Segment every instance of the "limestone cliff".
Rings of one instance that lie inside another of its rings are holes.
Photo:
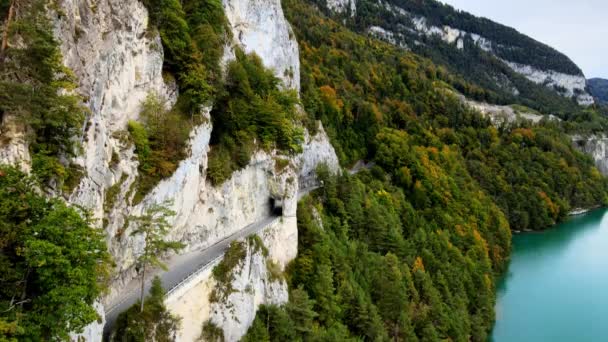
[[[187,287],[169,297],[167,304],[171,311],[183,318],[178,337],[178,341],[193,341],[201,335],[203,325],[208,322],[222,329],[226,341],[238,341],[245,333],[255,318],[258,306],[262,304],[275,304],[280,305],[288,301],[288,291],[286,282],[282,278],[282,273],[286,264],[296,256],[297,248],[297,223],[295,217],[287,217],[267,227],[258,234],[261,239],[263,246],[257,246],[249,241],[245,242],[246,250],[245,256],[233,271],[234,279],[230,284],[232,291],[226,298],[219,301],[210,301],[211,296],[218,284],[211,274],[212,265],[194,281],[190,282]],[[276,267],[269,269],[269,265]]]
[[[328,8],[335,12],[343,14],[344,13],[349,13],[352,15],[354,15],[356,11],[356,4],[357,6],[356,0],[327,0],[327,4]]]
[[[604,175],[608,177],[608,137],[604,135],[594,135],[588,136],[576,135],[572,137],[573,141],[574,147],[591,156],[600,172]]]
[[[512,123],[521,120],[526,120],[535,123],[539,123],[542,119],[551,120],[560,120],[559,118],[553,115],[544,115],[529,108],[503,105],[496,105],[483,102],[475,101],[468,99],[462,95],[458,95],[462,102],[471,108],[479,112],[483,115],[489,117],[494,125],[498,126],[504,123]]]
[[[300,84],[300,69],[298,45],[290,26],[284,16],[280,1],[270,0],[223,0],[224,9],[234,36],[234,42],[242,47],[247,53],[254,52],[262,58],[266,66],[273,69],[278,77],[282,79],[286,87],[299,90]]]
[[[181,162],[173,175],[159,183],[140,204],[132,205],[132,187],[138,177],[138,164],[133,145],[125,138],[127,122],[138,118],[142,102],[149,93],[155,93],[164,98],[170,107],[175,103],[179,91],[174,83],[163,79],[163,49],[158,32],[149,27],[147,10],[139,0],[62,0],[54,17],[54,32],[61,46],[64,62],[75,74],[78,85],[76,91],[81,95],[90,111],[82,136],[82,152],[73,162],[83,167],[85,175],[69,198],[69,202],[90,209],[106,232],[107,243],[115,263],[109,295],[100,302],[109,303],[123,292],[136,276],[134,260],[143,247],[141,238],[130,236],[129,216],[139,214],[152,204],[170,200],[172,208],[177,214],[171,221],[173,228],[168,238],[181,241],[187,246],[185,251],[207,247],[270,215],[269,198],[282,200],[284,218],[260,233],[270,252],[270,257],[281,267],[295,257],[297,250],[296,210],[300,176],[305,173],[309,177],[318,163],[325,162],[335,169],[339,168],[337,158],[322,127],[317,135],[306,139],[303,154],[298,156],[280,156],[275,151],[255,153],[247,167],[235,173],[222,186],[214,187],[206,179],[207,156],[212,128],[208,109],[204,110],[205,122],[191,131],[188,157]],[[299,59],[298,46],[290,27],[284,17],[279,0],[225,0],[223,4],[234,38],[232,44],[259,55],[266,66],[273,69],[285,87],[299,90]],[[237,303],[240,311],[235,315],[228,315],[221,306],[215,306],[213,320],[227,331],[231,340],[238,339],[246,330],[260,303],[284,303],[287,299],[287,288],[284,282],[269,282],[265,263],[254,254],[248,252],[248,260],[234,286],[240,289],[242,284],[254,283],[253,292],[243,292],[228,299]],[[3,136],[11,136],[10,143],[3,146],[0,152],[1,161],[20,165],[27,171],[30,166],[29,153],[22,129],[5,118]],[[94,341],[99,340],[103,324],[97,322],[88,327],[78,338]],[[188,316],[200,327],[205,317]],[[290,160],[286,167],[277,167],[278,158]],[[113,201],[106,201],[112,191]],[[209,282],[208,276],[198,283]],[[193,307],[202,303],[190,301]],[[99,303],[98,310],[104,312],[103,306]]]

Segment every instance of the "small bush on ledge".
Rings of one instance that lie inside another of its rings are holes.
[[[225,300],[234,290],[231,283],[234,279],[234,270],[245,258],[247,252],[245,242],[233,241],[226,252],[223,259],[213,270],[213,276],[217,282],[217,286],[210,295],[210,302],[218,302],[221,300]]]
[[[141,122],[129,121],[128,128],[139,162],[139,177],[136,191],[133,202],[137,204],[163,179],[171,176],[177,168],[180,161],[186,157],[186,148],[192,123],[179,111],[178,106],[171,110],[167,110],[165,100],[152,92],[142,104],[142,110],[140,116]]]
[[[236,59],[229,64],[225,87],[218,95],[212,114],[214,128],[212,138],[213,147],[209,163],[209,179],[215,185],[221,184],[229,178],[232,173],[247,166],[255,150],[261,148],[267,150],[276,149],[289,154],[302,152],[303,131],[297,124],[300,120],[296,108],[298,101],[295,91],[279,90],[279,79],[275,77],[273,71],[264,67],[260,58],[254,54],[246,54],[242,51],[236,50]]]

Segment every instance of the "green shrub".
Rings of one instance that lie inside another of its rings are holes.
[[[68,175],[63,164],[59,160],[56,156],[51,155],[47,153],[36,153],[32,155],[32,168],[33,174],[37,176],[41,183],[42,184],[47,184],[53,180],[57,180],[61,181]]]
[[[67,174],[63,186],[63,192],[68,195],[72,193],[80,183],[83,178],[84,178],[86,174],[86,170],[82,167],[73,163],[68,166],[66,170]]]
[[[275,171],[278,173],[280,173],[286,169],[290,164],[290,160],[285,158],[282,158],[278,157],[280,158],[275,158]]]
[[[110,187],[106,192],[104,203],[104,212],[107,214],[114,208],[116,199],[120,193],[121,188],[124,183],[128,178],[129,175],[123,174],[120,180],[115,184]]]
[[[209,320],[203,324],[202,331],[199,341],[210,342],[225,342],[224,334],[223,330],[215,324]]]
[[[172,110],[167,110],[165,101],[152,92],[142,104],[142,110],[140,116],[142,122],[130,121],[128,127],[131,139],[135,146],[135,151],[138,157],[140,177],[137,182],[137,190],[133,203],[139,203],[161,180],[171,176],[177,168],[180,161],[185,157],[189,133],[192,125],[176,107]]]
[[[212,149],[208,155],[208,161],[207,176],[213,185],[220,185],[224,183],[228,179],[229,179],[233,171],[233,162],[231,157],[229,153],[226,149],[221,146],[217,146]]]
[[[165,53],[165,60],[164,67],[176,77],[182,95],[185,114],[195,114],[199,112],[202,105],[208,104],[219,87],[221,78],[221,70],[219,62],[223,53],[224,40],[227,35],[227,20],[220,0],[145,0],[144,3],[150,12],[151,24],[158,27]]]
[[[146,166],[150,156],[151,152],[149,140],[147,131],[144,126],[140,123],[135,121],[128,121],[128,130],[130,134],[131,139],[135,146],[135,151],[138,156],[140,164],[140,167],[145,169],[149,167]]]
[[[274,75],[272,71],[264,67],[259,57],[253,54],[248,55],[239,50],[236,54],[237,59],[229,64],[225,89],[219,95],[211,115],[214,125],[214,129],[212,133],[212,143],[217,151],[210,155],[210,180],[215,186],[223,183],[231,173],[248,165],[249,161],[257,146],[267,150],[275,148],[289,154],[302,152],[303,130],[296,124],[301,120],[296,112],[297,96],[293,91],[278,90],[279,81]]]
[[[284,275],[280,265],[276,262],[270,259],[266,259],[266,266],[269,276],[269,281],[272,282],[280,281],[284,279]]]
[[[0,284],[0,340],[39,341],[68,340],[71,332],[77,331],[100,319],[93,304],[102,296],[109,274],[110,256],[107,252],[104,231],[94,228],[89,213],[67,205],[61,199],[49,199],[40,192],[40,184],[34,179],[12,167],[0,166],[0,239],[2,246],[0,269],[2,280]]]
[[[80,135],[85,118],[86,109],[80,104],[80,98],[69,93],[75,86],[73,73],[64,66],[58,43],[53,36],[52,24],[48,17],[46,6],[47,2],[42,0],[19,2],[19,14],[11,23],[7,23],[10,27],[8,38],[10,43],[5,52],[5,59],[0,62],[0,115],[14,115],[28,133],[29,146],[33,161],[32,170],[45,185],[62,185],[68,175],[62,161],[75,155],[78,149],[79,139],[74,138]]]
[[[234,291],[231,283],[234,279],[234,271],[236,267],[244,261],[247,252],[245,243],[239,241],[235,241],[231,243],[222,260],[218,265],[214,267],[213,272],[214,279],[218,282],[210,297],[210,301],[217,302],[224,300]]]
[[[260,236],[256,234],[249,236],[247,240],[248,240],[249,245],[252,249],[252,253],[254,254],[260,252],[264,257],[268,257],[269,253],[269,251],[265,245],[264,244]]]
[[[166,307],[164,302],[165,298],[165,292],[162,287],[160,279],[156,276],[152,283],[149,296],[145,299],[143,311],[140,310],[140,302],[136,303],[127,310],[119,315],[116,321],[114,330],[111,334],[110,341],[123,342],[121,341],[144,342],[149,341],[168,342],[172,341],[179,328],[180,318],[172,314]]]

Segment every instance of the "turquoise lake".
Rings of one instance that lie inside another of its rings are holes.
[[[514,235],[512,256],[508,271],[498,285],[497,293],[496,322],[492,336],[493,342],[559,342],[608,341],[608,210],[601,209],[582,216],[572,218],[550,230],[540,233],[529,233]]]

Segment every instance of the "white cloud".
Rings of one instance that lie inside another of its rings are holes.
[[[476,15],[486,17],[503,24],[510,26],[535,39],[549,45],[566,54],[584,70],[586,77],[599,77],[608,78],[608,21],[606,17],[608,13],[608,1],[603,0],[462,0],[443,0],[443,2]]]

